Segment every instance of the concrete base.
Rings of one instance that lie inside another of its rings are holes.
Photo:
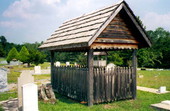
[[[151,104],[151,107],[155,108],[159,110],[165,110],[170,111],[170,105],[169,105],[162,103],[159,103],[155,104]]]

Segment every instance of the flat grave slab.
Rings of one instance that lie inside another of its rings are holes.
[[[160,92],[158,89],[150,88],[145,87],[137,86],[137,90],[145,91],[148,92],[157,94],[161,94],[170,93],[170,91],[166,91],[161,93]]]
[[[151,107],[161,110],[166,110],[170,111],[170,100],[165,100],[167,101],[163,101],[160,103],[155,104],[151,104]]]

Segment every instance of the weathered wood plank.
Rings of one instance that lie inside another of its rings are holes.
[[[132,59],[133,73],[132,77],[133,76],[132,80],[133,78],[133,99],[136,99],[136,80],[137,66],[137,53],[136,55],[137,51],[138,50],[134,50],[133,52]]]
[[[88,70],[87,79],[88,83],[87,81],[87,88],[88,86],[87,91],[88,105],[89,106],[93,106],[93,49],[89,49],[87,53],[88,59]]]
[[[122,39],[108,38],[97,38],[94,43],[119,43],[132,44],[138,44],[139,42],[133,39]]]
[[[54,88],[54,51],[51,51],[51,80],[52,88]]]
[[[112,44],[106,43],[108,44],[102,43],[93,43],[91,46],[92,49],[138,49],[138,45],[134,44]]]

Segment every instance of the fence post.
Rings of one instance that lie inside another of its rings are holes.
[[[51,84],[53,89],[54,87],[54,83],[53,78],[54,80],[53,76],[54,78],[54,51],[51,51]]]
[[[137,66],[137,54],[136,56],[137,51],[136,48],[133,52],[132,59],[132,63],[133,71],[132,75],[133,83],[133,93],[132,91],[133,96],[132,94],[133,99],[136,99],[136,80]]]
[[[87,81],[87,94],[88,106],[93,106],[93,49],[89,49],[87,53],[88,59],[87,60],[88,64],[87,62],[88,66]]]

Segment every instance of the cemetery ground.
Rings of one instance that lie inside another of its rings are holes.
[[[62,111],[89,111],[87,110],[94,111],[126,111],[124,110],[134,111],[138,110],[139,111],[154,111],[154,109],[150,107],[150,104],[159,103],[162,101],[170,99],[170,93],[162,94],[155,94],[147,92],[139,91],[137,91],[137,99],[135,100],[115,101],[117,102],[106,103],[95,105],[92,107],[87,107],[87,105],[73,100],[56,93],[57,103],[55,104],[45,103],[41,101],[39,101],[39,110],[42,111],[55,111],[53,110]],[[168,91],[169,89],[170,91],[170,70],[157,70],[149,71],[146,70],[142,71],[138,71],[138,75],[143,75],[143,78],[138,78],[137,76],[137,85],[151,88],[155,88],[157,89],[161,86],[166,86]],[[19,77],[22,70],[33,70],[33,66],[28,68],[29,67],[21,66],[13,66],[11,67],[10,68],[10,72],[8,75],[8,84],[16,84],[17,82],[17,78]],[[0,93],[0,101],[6,100],[17,97],[17,91],[18,90],[14,89],[4,93]],[[47,74],[43,74],[45,75],[34,75],[35,81],[38,85],[45,80],[49,80],[51,75]],[[49,67],[50,63],[45,63],[41,65],[42,69]],[[0,111],[2,111],[2,109],[0,106]]]

